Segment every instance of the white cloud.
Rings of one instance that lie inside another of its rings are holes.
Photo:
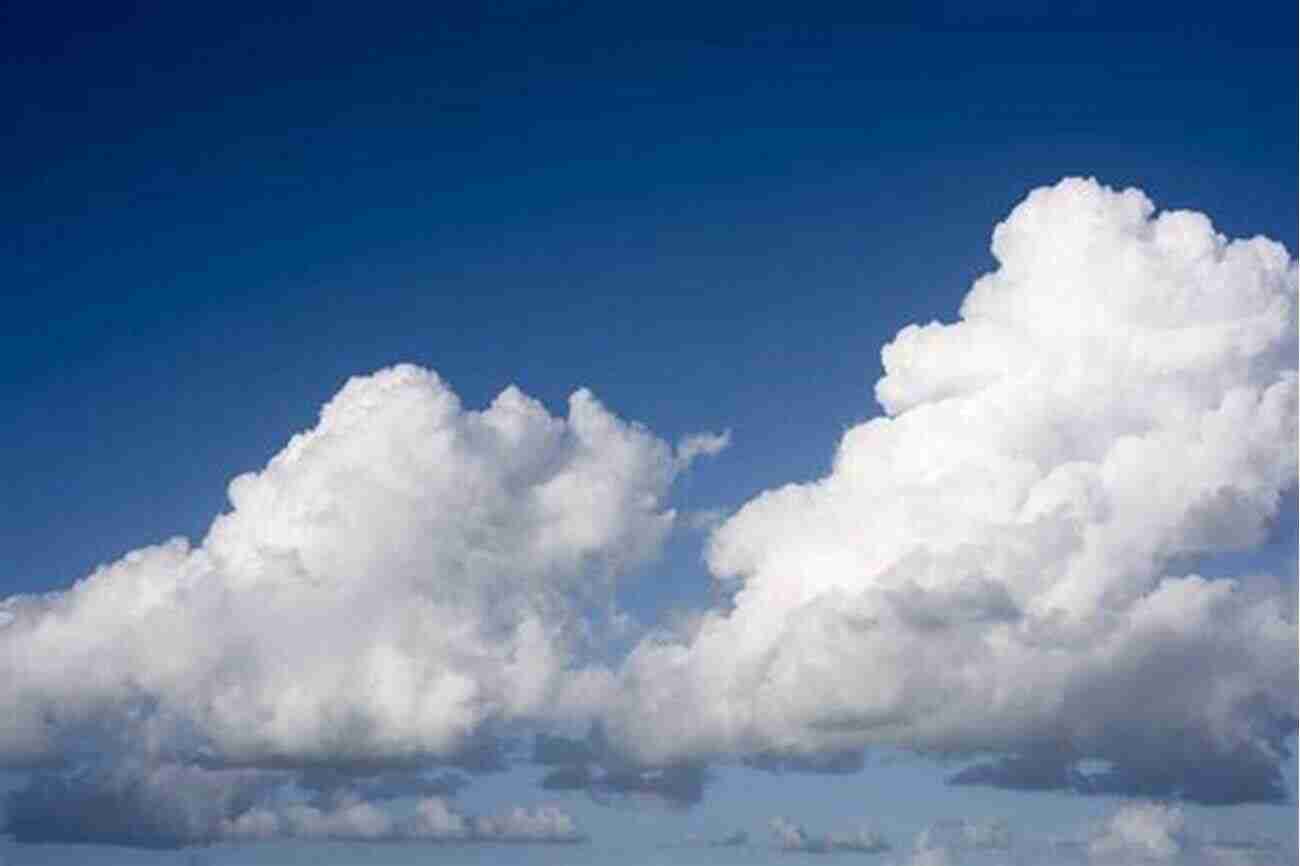
[[[1288,857],[1274,839],[1223,835],[1206,826],[1193,830],[1193,822],[1180,807],[1163,803],[1139,801],[1122,806],[1088,834],[1085,848],[1089,863],[1099,866],[1129,866],[1140,863],[1165,864],[1172,866],[1219,866],[1279,863],[1294,859],[1294,854]]]
[[[1032,193],[993,233],[998,269],[975,283],[956,323],[906,327],[886,349],[877,396],[888,414],[847,431],[826,478],[769,491],[753,499],[712,535],[708,558],[714,575],[735,583],[734,609],[714,611],[684,636],[657,636],[637,647],[622,671],[623,690],[607,730],[620,746],[646,763],[758,752],[803,754],[883,743],[924,750],[1028,752],[1064,761],[1091,756],[1111,760],[1145,784],[1189,785],[1189,797],[1267,798],[1296,701],[1296,622],[1289,594],[1272,578],[1203,579],[1185,565],[1199,555],[1253,548],[1264,541],[1282,495],[1296,483],[1296,268],[1283,247],[1263,238],[1228,242],[1201,213],[1154,213],[1145,195],[1072,178]]]
[[[474,823],[475,838],[482,840],[517,842],[576,842],[585,838],[570,815],[553,806],[542,806],[533,810],[517,807],[499,815],[478,818]]]
[[[827,853],[839,851],[851,851],[863,853],[881,853],[889,851],[891,847],[885,838],[875,830],[867,828],[818,836],[810,835],[804,827],[783,817],[772,818],[769,826],[777,846],[783,850],[810,853]]]
[[[469,411],[434,373],[409,365],[351,380],[322,410],[319,425],[293,439],[262,471],[240,476],[230,483],[231,511],[218,517],[199,547],[180,540],[135,551],[60,593],[0,601],[0,679],[7,684],[0,696],[0,763],[65,756],[80,742],[93,751],[126,748],[161,754],[199,749],[230,762],[279,762],[453,756],[490,722],[537,718],[588,719],[609,687],[609,674],[582,661],[612,606],[612,580],[656,553],[675,516],[662,504],[673,475],[696,455],[715,452],[726,437],[690,437],[677,453],[642,427],[618,419],[585,390],[572,394],[567,417],[556,417],[512,386],[483,411]]]
[[[1088,850],[1095,859],[1120,858],[1130,860],[1172,860],[1182,851],[1185,819],[1181,809],[1157,803],[1137,803],[1122,808],[1111,817],[1102,833],[1092,840]]]
[[[731,433],[728,429],[721,434],[696,434],[685,437],[678,444],[675,453],[675,465],[680,469],[686,468],[696,459],[703,456],[715,456],[730,445]]]
[[[322,807],[301,803],[259,806],[223,823],[217,838],[247,841],[263,841],[286,838],[369,841],[408,840],[443,842],[552,843],[577,843],[587,839],[571,816],[554,806],[542,806],[532,809],[516,806],[496,816],[471,817],[461,814],[443,797],[426,797],[418,800],[407,816],[354,797]]]

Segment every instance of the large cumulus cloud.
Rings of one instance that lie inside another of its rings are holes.
[[[663,501],[672,477],[696,456],[725,446],[725,437],[689,437],[678,452],[643,428],[617,418],[584,389],[570,397],[567,417],[555,417],[513,386],[483,411],[468,411],[437,374],[406,364],[352,380],[322,409],[318,426],[295,437],[262,471],[239,476],[229,485],[230,511],[216,518],[201,545],[176,540],[135,551],[61,592],[0,601],[0,763],[41,763],[91,753],[128,752],[157,760],[196,754],[226,765],[299,765],[451,758],[480,743],[486,727],[516,720],[589,718],[605,698],[611,678],[585,659],[612,614],[612,581],[656,552],[674,520]]]
[[[876,395],[886,414],[846,431],[827,477],[766,492],[747,504],[712,535],[707,562],[735,604],[696,620],[689,631],[643,641],[628,660],[608,732],[622,748],[651,764],[712,755],[811,755],[881,744],[948,753],[996,752],[1040,768],[1087,758],[1107,759],[1136,784],[1183,791],[1182,781],[1212,778],[1254,800],[1273,796],[1285,735],[1294,728],[1297,678],[1294,590],[1267,574],[1209,578],[1196,573],[1197,558],[1254,548],[1266,542],[1282,496],[1293,496],[1296,479],[1296,267],[1283,246],[1265,239],[1227,240],[1199,212],[1161,212],[1138,190],[1115,191],[1090,180],[1072,179],[1031,193],[993,233],[997,269],[974,283],[956,323],[906,327],[885,349]]]

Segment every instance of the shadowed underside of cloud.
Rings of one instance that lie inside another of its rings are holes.
[[[1190,765],[1170,767],[1162,763],[1143,760],[1141,756],[1130,756],[1129,763],[1089,772],[1082,771],[1074,760],[1059,755],[1007,757],[974,765],[952,775],[947,781],[953,785],[981,785],[1018,790],[1064,790],[1082,794],[1112,794],[1161,798],[1175,797],[1207,805],[1222,805],[1247,802],[1285,803],[1290,795],[1280,766],[1270,762],[1259,766],[1257,756],[1246,754],[1226,772],[1221,762],[1201,767]],[[1285,754],[1284,737],[1278,736],[1277,752]]]
[[[327,840],[536,843],[576,843],[587,839],[570,816],[555,807],[513,808],[498,815],[474,817],[461,813],[441,794],[460,786],[444,777],[391,776],[350,780],[263,770],[208,770],[186,765],[121,765],[108,770],[37,774],[26,787],[10,794],[6,801],[7,830],[19,843],[91,843],[153,848],[171,848],[225,841],[263,841],[289,838]]]
[[[584,740],[542,733],[535,736],[532,759],[534,763],[551,767],[540,780],[543,790],[568,791],[585,791],[598,802],[608,802],[611,797],[636,797],[653,800],[674,808],[687,808],[702,801],[710,775],[703,764],[680,764],[647,767],[628,764],[619,753],[612,751],[600,725],[596,723]]]
[[[802,754],[761,753],[744,759],[746,765],[763,771],[775,773],[799,773],[840,775],[861,772],[865,766],[865,752],[861,749],[848,749]]]
[[[606,727],[612,742],[644,764],[726,756],[832,754],[878,744],[951,754],[1050,754],[1057,764],[1011,764],[973,772],[964,780],[1042,788],[1067,786],[1063,766],[1085,758],[1110,761],[1118,771],[1094,782],[1106,790],[1179,791],[1208,803],[1274,799],[1285,736],[1295,729],[1297,666],[1294,579],[1254,573],[1211,579],[1178,567],[1267,545],[1283,499],[1294,499],[1296,486],[1296,267],[1284,247],[1262,238],[1229,241],[1198,212],[1159,213],[1142,193],[1071,178],[1030,194],[993,233],[998,269],[975,282],[955,323],[906,327],[886,349],[876,395],[887,413],[845,432],[827,477],[761,493],[713,532],[707,561],[733,602],[683,629],[642,641],[624,665]]]

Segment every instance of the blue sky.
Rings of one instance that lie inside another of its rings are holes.
[[[1193,10],[1115,23],[1079,6],[1052,18],[1021,10],[876,18],[835,9],[590,10],[580,4],[523,3],[470,12],[284,7],[283,11],[177,10],[162,5],[10,13],[4,81],[9,105],[0,276],[9,304],[0,332],[0,394],[10,418],[0,429],[0,476],[6,496],[0,597],[58,591],[133,550],[182,535],[198,546],[229,502],[229,480],[262,469],[350,379],[406,362],[434,371],[469,411],[482,409],[511,384],[563,419],[571,393],[588,387],[614,417],[637,422],[666,448],[695,433],[731,431],[727,447],[679,465],[639,439],[631,445],[657,513],[678,512],[670,532],[620,497],[612,509],[628,520],[590,556],[618,574],[614,597],[632,624],[588,652],[617,668],[652,626],[678,623],[714,603],[723,566],[703,561],[715,525],[764,492],[826,476],[845,432],[884,412],[874,393],[884,347],[909,323],[953,322],[975,279],[998,268],[989,238],[1031,191],[1074,175],[1145,191],[1157,210],[1199,210],[1229,239],[1263,235],[1296,250],[1295,9],[1281,6],[1239,23]],[[710,773],[701,801],[681,810],[641,797],[538,790],[543,769],[524,759],[502,773],[474,774],[453,801],[470,816],[556,802],[591,839],[577,847],[273,842],[217,845],[200,862],[581,862],[704,862],[722,850],[661,846],[749,831],[737,863],[770,855],[769,819],[783,814],[818,834],[874,826],[894,845],[880,862],[905,862],[917,833],[935,820],[1007,821],[1029,852],[1049,836],[1086,835],[1135,801],[1128,797],[944,784],[976,756],[1026,749],[1012,734],[954,740],[945,764],[873,740],[861,773],[764,773],[743,767],[745,749],[702,726],[700,750],[673,756]],[[1148,594],[1161,574],[1279,573],[1294,636],[1295,485],[1260,481],[1277,500],[1264,535],[1197,548],[1176,568],[1141,576]],[[1265,835],[1295,850],[1294,805],[1186,805],[1186,827]],[[794,553],[758,543],[799,518],[776,510],[785,521],[728,523],[740,581],[769,587]],[[192,852],[7,843],[6,863],[185,862]],[[565,733],[580,738],[593,717],[626,734],[619,760],[637,754],[636,697],[621,710],[580,712]],[[96,762],[137,751],[143,734],[116,721],[114,747],[83,731]],[[527,746],[536,713],[491,720]],[[930,397],[928,380],[897,375],[904,402]],[[1240,459],[1257,468],[1289,448],[1279,439]],[[121,676],[165,709],[176,709],[129,667]],[[1253,488],[1223,520],[1252,520]],[[1295,761],[1282,761],[1289,804],[1295,803]],[[940,345],[936,364],[975,363]],[[261,537],[252,511],[232,533]],[[570,567],[562,556],[538,580]]]

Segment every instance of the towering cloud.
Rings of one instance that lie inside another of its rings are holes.
[[[1116,779],[1139,789],[1209,800],[1276,797],[1284,736],[1294,729],[1297,675],[1294,588],[1269,575],[1201,576],[1197,562],[1265,544],[1282,496],[1293,496],[1297,473],[1296,268],[1283,246],[1262,238],[1228,241],[1198,212],[1161,213],[1139,190],[1115,191],[1090,180],[1071,179],[1031,193],[993,233],[997,269],[974,283],[956,323],[906,327],[885,350],[876,396],[887,413],[846,432],[826,478],[765,492],[714,532],[707,557],[715,578],[733,588],[734,608],[710,613],[687,634],[658,636],[635,649],[622,673],[623,693],[607,728],[612,740],[647,764],[726,754],[813,755],[879,744],[945,752],[1002,752],[1043,778],[1065,779],[1078,758],[1109,759]]]
[[[512,386],[483,411],[468,411],[434,372],[403,365],[350,381],[323,409],[317,427],[294,438],[262,471],[237,477],[229,486],[231,510],[217,518],[200,546],[177,540],[133,552],[60,593],[0,601],[0,763],[39,762],[90,752],[128,751],[157,758],[200,753],[219,763],[294,765],[455,757],[475,744],[487,725],[521,719],[589,718],[609,687],[609,676],[583,662],[612,606],[612,580],[656,551],[674,519],[662,502],[673,476],[695,456],[717,452],[725,437],[688,438],[679,454],[640,426],[621,421],[584,390],[570,397],[567,418],[556,417]]]

